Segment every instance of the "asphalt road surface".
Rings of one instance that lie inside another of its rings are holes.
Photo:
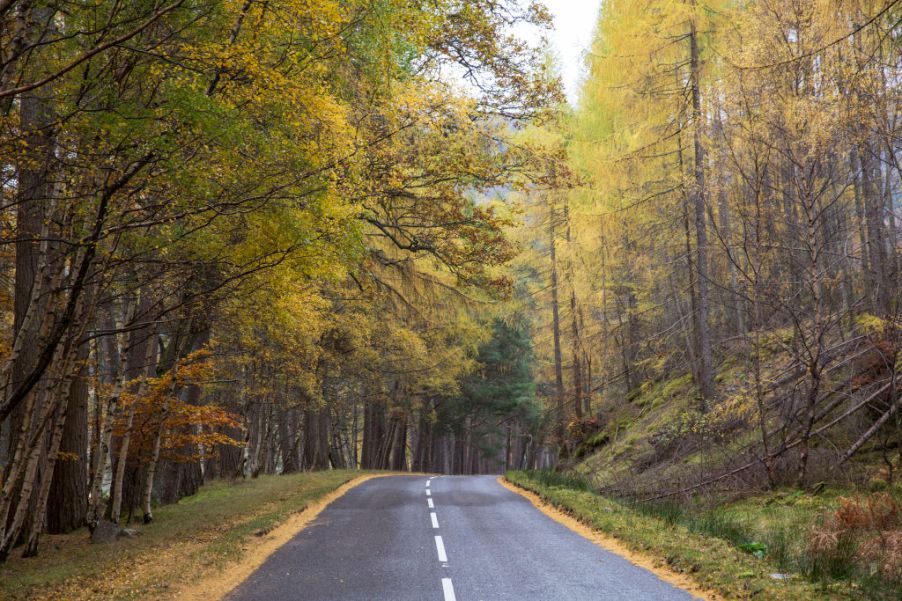
[[[539,512],[529,501],[499,485],[494,476],[403,476],[375,478],[355,487],[324,510],[309,526],[276,552],[226,599],[230,601],[599,601],[690,601],[695,597],[660,580],[655,575],[603,549]]]

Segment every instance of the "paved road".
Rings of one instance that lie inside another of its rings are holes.
[[[372,479],[354,488],[324,510],[313,523],[269,558],[253,575],[227,597],[228,601],[618,601],[691,601],[695,597],[670,585],[624,559],[602,549],[542,514],[529,501],[499,485],[494,476],[446,477],[403,476]]]

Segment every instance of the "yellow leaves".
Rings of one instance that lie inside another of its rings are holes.
[[[856,324],[862,331],[871,336],[882,336],[886,330],[887,324],[886,320],[869,313],[862,313],[857,316],[855,320]]]
[[[66,452],[60,451],[56,453],[56,461],[79,461],[81,458],[78,453],[70,452]]]

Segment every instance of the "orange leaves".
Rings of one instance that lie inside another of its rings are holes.
[[[241,445],[242,443],[221,432],[225,430],[234,430],[240,428],[239,418],[216,404],[196,404],[188,400],[192,395],[188,394],[190,387],[202,386],[214,371],[214,363],[208,350],[202,349],[191,354],[182,360],[172,369],[157,377],[142,377],[131,381],[121,400],[124,410],[117,416],[114,433],[120,437],[124,434],[128,421],[126,415],[130,410],[134,411],[132,435],[136,450],[142,459],[149,456],[151,447],[157,431],[162,427],[164,433],[162,445],[164,457],[173,460],[189,460],[210,454],[216,445]]]
[[[843,556],[870,567],[890,580],[902,581],[902,509],[897,500],[887,493],[877,493],[863,498],[839,498],[839,506],[824,524],[813,532],[809,543],[811,550],[818,556],[824,558],[835,558]]]
[[[854,529],[885,530],[902,526],[902,509],[893,497],[885,493],[878,493],[862,499],[855,499],[843,497],[839,498],[839,507],[836,511],[833,518],[835,525],[839,528],[850,530]]]

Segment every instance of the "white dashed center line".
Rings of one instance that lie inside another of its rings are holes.
[[[448,559],[443,542],[442,537],[440,536],[435,536],[435,542],[437,550],[438,558],[441,563],[447,563]]]
[[[442,578],[442,584],[444,596],[444,601],[456,601],[455,595],[452,582],[450,578]]]
[[[441,536],[435,536],[435,541],[439,563],[443,563],[443,567],[447,567],[448,557],[444,545],[443,540]],[[456,601],[452,580],[449,578],[442,578],[442,585],[444,597],[444,601]],[[434,502],[431,497],[430,484],[433,477],[427,479],[425,491],[427,498],[427,502],[429,509],[434,509]],[[438,520],[436,512],[431,511],[430,516],[432,528],[437,530],[439,527]]]

